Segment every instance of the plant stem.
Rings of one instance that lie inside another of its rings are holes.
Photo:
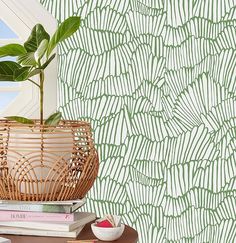
[[[28,79],[28,81],[29,81],[40,88],[40,85],[39,85],[31,79]]]
[[[43,120],[44,106],[43,108],[44,100],[44,72],[43,69],[40,73],[40,125],[43,125]]]

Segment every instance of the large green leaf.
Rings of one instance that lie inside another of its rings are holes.
[[[30,67],[21,67],[23,68],[16,69],[14,72],[14,80],[17,81],[24,81],[28,79],[29,75],[29,73]]]
[[[47,50],[48,44],[49,43],[47,39],[44,39],[40,44],[38,48],[34,54],[35,59],[37,62],[42,58],[46,51]]]
[[[18,57],[18,61],[17,59],[18,63],[19,63],[24,66],[36,66],[37,64],[36,60],[35,59],[34,52],[29,52],[27,53],[22,55]]]
[[[44,124],[48,126],[54,126],[58,125],[62,117],[62,116],[61,112],[57,112],[53,114],[48,117]]]
[[[11,56],[18,56],[26,53],[26,49],[22,45],[18,44],[10,44],[0,47],[0,57]]]
[[[69,37],[75,32],[77,31],[80,25],[80,17],[73,16],[75,17],[70,17],[63,22],[61,24],[56,31],[50,41],[49,44],[47,52],[47,56],[49,57],[49,56],[58,43],[64,40]]]
[[[28,53],[29,52],[35,52],[38,48],[41,42],[45,39],[49,41],[50,37],[48,33],[46,32],[44,28],[41,24],[36,24],[32,30],[31,34],[28,39],[24,44],[24,46]]]
[[[15,81],[14,76],[15,71],[19,69],[20,68],[22,67],[17,63],[12,61],[3,61],[1,62],[0,63],[0,81]]]
[[[9,120],[16,121],[23,124],[34,124],[34,121],[31,120],[27,118],[18,116],[7,116],[9,117],[4,117]]]

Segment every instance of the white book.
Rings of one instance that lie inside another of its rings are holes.
[[[69,232],[74,230],[96,219],[96,217],[95,213],[79,212],[78,219],[78,220],[71,222],[43,222],[29,221],[31,222],[23,221],[25,222],[19,221],[2,221],[0,222],[0,226],[4,226],[21,228],[32,229],[46,230],[55,231],[64,231]]]
[[[11,240],[9,239],[5,239],[7,238],[0,237],[0,243],[11,243]]]
[[[79,200],[61,201],[28,201],[0,200],[0,210],[11,211],[25,211],[42,212],[67,213],[71,213],[75,211],[83,205],[85,204],[85,199],[77,199]]]
[[[76,238],[78,235],[82,230],[84,226],[82,226],[73,231],[69,232],[44,230],[30,229],[23,228],[13,227],[0,226],[0,234],[4,234],[19,235],[23,235],[38,236],[42,236],[59,237],[63,237]]]
[[[30,204],[37,205],[72,205],[78,203],[84,204],[85,202],[85,198],[81,199],[72,200],[58,201],[26,201],[10,200],[0,200],[0,204],[8,204],[10,205],[21,204],[32,205]]]

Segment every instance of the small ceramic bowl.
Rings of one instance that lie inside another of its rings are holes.
[[[94,224],[91,224],[91,228],[93,233],[99,240],[106,241],[112,241],[117,239],[120,238],[124,231],[125,227],[124,223],[123,225],[122,223],[121,226],[112,228],[105,228],[96,226],[96,223],[92,223]]]

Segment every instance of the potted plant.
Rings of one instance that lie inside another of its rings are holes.
[[[10,44],[0,47],[0,57],[11,56],[17,57],[17,61],[0,61],[0,81],[20,82],[29,81],[38,87],[40,95],[39,106],[40,106],[39,119],[31,119],[19,116],[12,116],[0,121],[0,199],[29,200],[64,200],[82,198],[92,186],[98,171],[98,157],[93,142],[90,125],[86,122],[80,121],[67,121],[61,120],[62,116],[60,112],[56,112],[44,120],[44,84],[46,80],[45,75],[45,70],[55,57],[57,55],[53,51],[59,42],[63,41],[77,31],[80,25],[80,17],[71,17],[62,22],[51,38],[41,24],[37,24],[33,29],[28,39],[23,45],[17,44]],[[39,82],[35,81],[32,77],[39,76]]]

